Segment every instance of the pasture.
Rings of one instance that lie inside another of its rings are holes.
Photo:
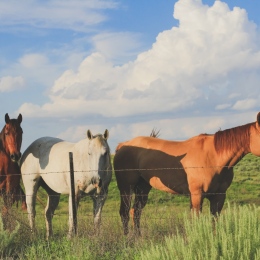
[[[78,235],[71,240],[67,240],[68,208],[68,196],[62,195],[61,200],[53,218],[53,230],[54,236],[50,241],[45,241],[45,230],[44,209],[47,197],[45,191],[41,189],[38,193],[38,199],[36,205],[36,227],[38,231],[35,237],[31,235],[26,213],[21,212],[20,207],[12,209],[13,223],[17,228],[11,237],[0,229],[2,258],[9,257],[16,259],[150,259],[172,259],[168,254],[174,254],[175,247],[179,255],[176,259],[205,259],[210,256],[215,256],[210,259],[242,259],[246,256],[250,259],[258,259],[260,247],[259,238],[260,216],[260,193],[259,189],[260,179],[260,158],[248,154],[234,167],[235,174],[233,182],[227,192],[227,198],[219,221],[215,222],[209,214],[209,203],[205,199],[202,216],[198,218],[192,218],[189,209],[189,198],[182,195],[172,195],[153,189],[150,193],[148,203],[144,210],[141,222],[142,228],[142,237],[136,239],[130,227],[130,233],[127,237],[123,235],[123,231],[118,211],[120,202],[118,188],[117,190],[114,173],[109,188],[108,197],[102,213],[102,224],[99,236],[94,234],[93,217],[92,211],[93,203],[89,197],[83,198],[80,202],[78,216]]]

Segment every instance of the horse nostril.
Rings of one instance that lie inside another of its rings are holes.
[[[15,162],[16,158],[15,154],[11,154],[10,157],[13,162],[14,160]]]
[[[11,154],[10,156],[11,160],[15,162],[19,160],[21,156],[21,153],[17,154],[19,155],[15,154]]]
[[[101,177],[92,177],[91,181],[92,185],[94,185],[97,189],[97,187],[101,187],[102,182],[100,178]]]

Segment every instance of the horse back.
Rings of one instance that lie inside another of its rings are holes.
[[[62,142],[63,140],[58,138],[48,137],[42,137],[32,142],[24,152],[21,158],[20,163],[23,175],[26,172],[30,172],[32,171],[36,173],[40,173],[40,169],[45,169],[49,162],[49,159],[52,148],[58,143]]]

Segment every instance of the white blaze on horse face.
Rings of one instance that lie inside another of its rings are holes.
[[[16,161],[15,162],[19,160],[21,155],[20,151],[22,142],[22,128],[18,126],[11,126],[10,124],[6,124],[4,131],[5,137],[6,148],[8,151],[11,157],[12,161]]]

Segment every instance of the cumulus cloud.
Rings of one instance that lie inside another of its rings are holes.
[[[25,85],[25,81],[23,77],[20,76],[16,77],[6,76],[1,78],[0,79],[0,92],[10,92],[16,90],[22,89]]]
[[[141,46],[141,42],[140,40],[141,36],[137,33],[129,32],[105,32],[96,35],[92,37],[91,41],[96,52],[101,54],[109,60],[115,63],[119,63],[121,64],[136,57],[137,53]]]
[[[260,81],[259,71],[260,67],[260,50],[257,40],[256,24],[248,20],[246,10],[236,7],[231,11],[225,2],[217,1],[211,6],[202,5],[202,1],[180,0],[175,4],[174,17],[179,20],[179,26],[160,33],[151,49],[139,54],[135,61],[116,66],[106,54],[104,35],[96,41],[98,51],[85,58],[76,71],[66,71],[56,81],[50,92],[51,103],[47,107],[52,107],[51,111],[60,111],[59,107],[66,103],[75,105],[69,109],[74,112],[80,107],[87,113],[95,113],[105,116],[127,116],[142,113],[159,113],[169,111],[177,111],[194,108],[198,111],[203,110],[206,104],[211,111],[232,107],[236,109],[235,101],[228,97],[235,92],[240,92],[244,97],[248,95],[248,87],[259,99],[259,95],[254,85]],[[251,78],[250,86],[244,87],[245,78]],[[107,50],[112,49],[111,45],[107,45]],[[231,104],[227,106],[222,104]]]
[[[81,63],[76,70],[66,70],[55,82],[50,90],[49,95],[50,102],[43,105],[34,110],[34,104],[28,103],[20,108],[20,112],[34,111],[36,116],[80,116],[95,115],[106,118],[129,118],[130,125],[126,128],[119,124],[112,127],[112,133],[116,131],[123,132],[127,129],[133,133],[140,134],[140,129],[145,132],[150,132],[155,123],[161,122],[161,126],[178,130],[176,137],[189,136],[205,130],[213,130],[229,123],[224,118],[224,113],[232,114],[249,110],[253,111],[260,100],[258,88],[260,81],[260,55],[259,32],[256,25],[248,19],[246,11],[238,7],[230,10],[226,3],[216,0],[212,6],[204,5],[201,0],[179,0],[174,7],[174,18],[179,21],[179,25],[159,33],[154,43],[150,49],[139,54],[136,59],[117,66],[113,58],[116,54],[115,49],[123,50],[119,43],[111,40],[111,34],[98,35],[94,40],[95,51],[86,57]],[[202,121],[212,113],[220,117],[217,121],[209,122],[203,130]],[[170,121],[179,118],[182,114],[187,123],[182,126],[176,121]],[[190,117],[196,118],[201,114],[206,115],[200,120],[186,120]],[[125,37],[123,44],[129,39],[127,35],[122,35],[121,39]],[[142,128],[141,125],[145,123],[148,127]],[[137,120],[142,117],[142,123]],[[110,55],[106,54],[111,50]],[[33,116],[33,112],[29,116]]]

